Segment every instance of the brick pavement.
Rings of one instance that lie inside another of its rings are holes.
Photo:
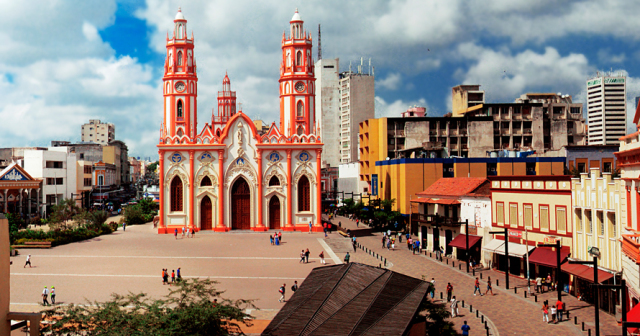
[[[395,251],[390,251],[381,247],[381,233],[375,233],[363,228],[356,229],[355,223],[347,218],[339,216],[334,222],[341,221],[343,227],[351,229],[358,238],[359,242],[374,252],[388,259],[393,263],[392,270],[419,278],[425,276],[428,280],[433,276],[436,280],[436,290],[444,292],[447,282],[451,282],[454,286],[454,295],[458,296],[458,300],[463,300],[489,317],[501,334],[516,335],[522,335],[535,333],[541,335],[586,335],[586,331],[582,333],[580,323],[585,320],[586,328],[594,328],[593,322],[594,316],[592,306],[584,302],[577,301],[575,297],[565,294],[562,299],[568,306],[571,316],[571,321],[567,321],[557,324],[549,324],[542,322],[541,304],[546,298],[551,303],[557,301],[557,292],[541,294],[538,298],[539,303],[534,302],[533,298],[523,298],[523,289],[526,285],[526,280],[510,276],[510,291],[505,290],[504,274],[491,270],[484,270],[480,286],[485,289],[487,276],[491,276],[494,285],[493,289],[496,296],[473,296],[473,276],[466,273],[464,267],[458,271],[458,261],[454,260],[450,260],[449,265],[423,255],[413,255],[404,244]],[[602,311],[600,313],[601,335],[620,335],[621,331],[614,317]],[[574,325],[572,316],[578,316],[579,325]],[[514,294],[513,286],[519,287],[518,294]],[[451,267],[452,261],[456,262],[456,268]],[[458,319],[454,319],[457,325],[462,323]],[[496,286],[495,280],[500,282],[500,286]]]

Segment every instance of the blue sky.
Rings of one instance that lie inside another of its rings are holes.
[[[129,0],[44,1],[13,1],[2,6],[0,34],[0,118],[0,141],[2,147],[15,146],[48,145],[51,140],[79,141],[81,124],[95,118],[116,124],[116,137],[127,142],[132,156],[156,157],[162,106],[161,81],[167,31],[171,30],[176,11],[180,6],[195,36],[199,81],[199,129],[209,120],[224,73],[228,72],[246,114],[270,123],[278,117],[278,80],[281,38],[296,7],[315,41],[318,23],[322,24],[323,58],[340,58],[341,69],[346,70],[350,61],[356,66],[361,57],[372,59],[376,77],[376,115],[396,116],[410,105],[426,106],[430,116],[439,116],[449,111],[451,87],[460,84],[481,84],[488,102],[510,102],[525,92],[559,92],[572,95],[577,102],[584,102],[585,81],[597,71],[624,71],[628,76],[628,115],[631,120],[635,108],[632,102],[640,93],[638,74],[640,22],[628,14],[640,11],[640,3],[618,0],[604,1],[524,0],[464,1],[415,0],[317,1],[285,0],[281,1]]]

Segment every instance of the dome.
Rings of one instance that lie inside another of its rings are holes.
[[[181,11],[181,8],[179,8],[177,13],[175,17],[175,20],[185,20],[185,18]]]
[[[230,84],[230,80],[227,74],[225,72],[225,76],[223,80],[223,84]]]
[[[298,12],[298,11],[297,7],[296,10],[291,20],[292,21],[301,21],[301,18]]]

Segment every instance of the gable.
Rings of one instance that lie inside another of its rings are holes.
[[[0,180],[5,181],[30,181],[34,180],[27,172],[18,165],[16,163],[12,163],[12,164],[0,172]]]

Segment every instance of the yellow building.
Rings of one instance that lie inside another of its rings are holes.
[[[573,225],[570,213],[572,208],[571,191],[571,177],[563,174],[558,176],[502,176],[490,178],[491,184],[492,228],[496,232],[507,227],[509,238],[509,249],[510,273],[519,276],[527,276],[527,254],[529,262],[529,278],[534,279],[538,276],[545,277],[550,273],[554,281],[559,280],[555,271],[557,264],[555,250],[549,247],[535,247],[540,243],[554,244],[557,240],[561,242],[561,261],[567,258],[571,250],[573,234]],[[485,260],[492,260],[492,267],[506,272],[507,258],[505,254],[505,240],[504,235],[494,235],[492,240],[484,240],[483,249],[488,255],[483,256]],[[561,275],[561,283],[568,284],[568,276]]]
[[[599,168],[591,168],[589,173],[582,173],[580,178],[572,178],[573,215],[575,224],[572,258],[589,261],[593,258],[589,253],[590,248],[596,247],[600,251],[599,266],[605,272],[604,277],[598,277],[601,282],[622,271],[621,238],[622,231],[626,222],[626,210],[627,204],[625,182],[620,179],[611,179],[611,173],[600,173]],[[574,277],[571,292],[585,293],[589,290],[587,286],[590,282]]]

